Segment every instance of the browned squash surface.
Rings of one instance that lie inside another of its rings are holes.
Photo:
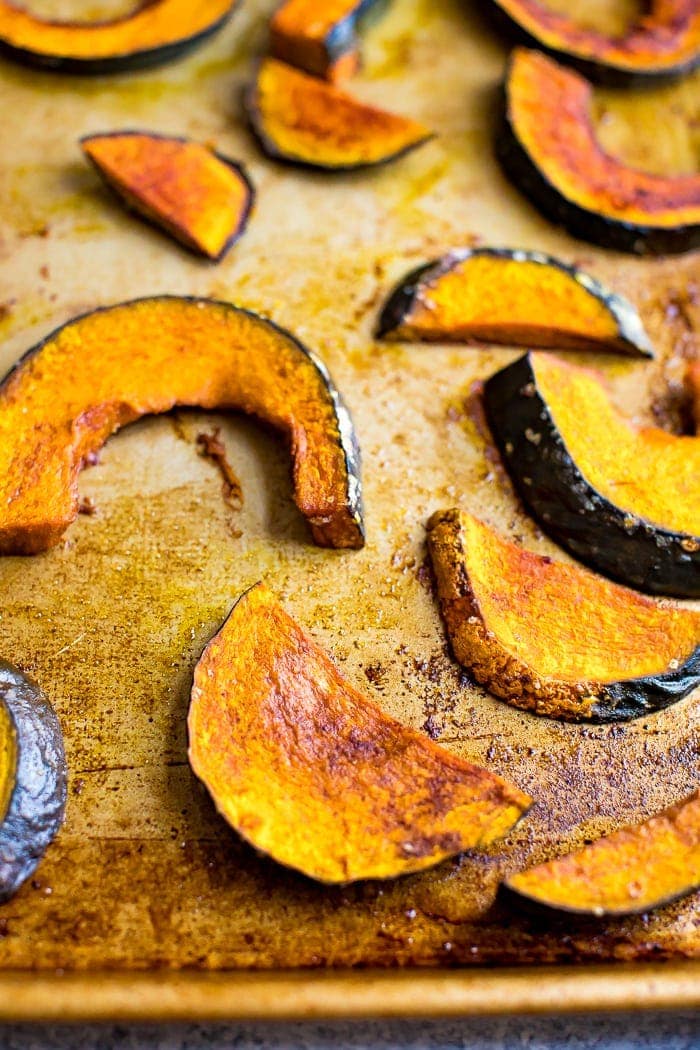
[[[392,877],[425,869],[458,852],[487,845],[507,833],[528,808],[532,800],[516,788],[486,770],[467,763],[389,717],[345,681],[331,659],[283,609],[265,586],[258,584],[240,598],[223,627],[206,648],[196,668],[188,719],[190,763],[227,821],[257,849],[315,879],[328,883]]]
[[[128,206],[164,229],[190,249],[215,260],[220,259],[244,231],[252,206],[253,190],[244,170],[238,165],[196,142],[141,132],[114,132],[86,137],[81,142],[83,151],[106,181]]]
[[[687,894],[700,887],[700,791],[695,791],[690,797],[637,825],[624,828],[592,843],[581,850],[529,869],[509,878],[504,886],[528,901],[552,909],[599,917],[631,914],[648,911]]]
[[[247,96],[247,108],[252,127],[264,151],[272,158],[328,170],[347,170],[380,164],[396,158],[426,142],[432,136],[428,129],[415,121],[362,103],[332,85],[269,57],[260,64],[256,79]]]
[[[700,683],[700,612],[669,604],[661,606],[648,598],[610,582],[579,566],[559,562],[517,546],[468,513],[454,510],[436,513],[428,524],[428,543],[437,583],[440,606],[455,657],[490,691],[517,707],[563,720],[619,720],[639,716],[678,700]]]
[[[0,553],[33,553],[55,545],[78,512],[77,477],[86,456],[100,448],[112,432],[146,414],[163,413],[178,405],[240,410],[258,417],[283,432],[291,445],[296,503],[310,524],[317,544],[336,547],[362,546],[358,452],[350,419],[324,367],[287,332],[249,312],[218,301],[163,297],[116,305],[78,318],[51,335],[16,366],[0,388]]]
[[[272,53],[281,60],[317,76],[336,81],[355,72],[360,64],[355,29],[355,22],[376,0],[285,0],[274,14],[270,24],[270,40]]]
[[[695,423],[696,432],[700,437],[700,361],[695,361],[690,364],[687,371],[687,382],[691,398],[693,418]]]

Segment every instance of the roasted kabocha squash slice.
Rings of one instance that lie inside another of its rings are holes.
[[[575,236],[612,249],[642,253],[678,253],[700,246],[700,174],[663,176],[632,169],[605,152],[597,139],[591,117],[591,85],[582,77],[535,50],[515,49],[509,63],[505,85],[505,119],[497,140],[497,154],[506,173],[548,218],[563,225]]]
[[[363,542],[358,452],[351,420],[324,366],[292,336],[269,321],[225,302],[160,296],[121,304],[87,314],[60,328],[20,361],[0,387],[0,553],[32,554],[56,544],[78,512],[77,476],[86,457],[98,450],[114,431],[146,414],[164,413],[176,406],[242,410],[270,424],[287,436],[292,452],[295,499],[318,544],[333,547],[360,547]]]
[[[602,350],[652,358],[652,347],[636,310],[628,301],[611,292],[585,272],[542,253],[508,249],[482,248],[456,250],[409,273],[396,287],[382,310],[377,333],[380,338],[443,342],[464,342],[483,341],[510,345],[581,350]]]
[[[658,428],[633,426],[614,406],[599,373],[576,367],[551,354],[529,353],[488,379],[483,390],[487,421],[520,497],[545,531],[577,558],[612,578],[649,593],[700,598],[700,438],[692,436],[676,436]]]
[[[700,887],[700,791],[695,791],[691,796],[640,824],[626,827],[595,841],[578,851],[526,870],[507,879],[503,887],[530,905],[590,917],[621,916],[646,912],[689,894]]]
[[[167,62],[182,55],[218,30],[237,6],[237,0],[201,0],[197,4],[187,0],[154,0],[136,5],[134,11],[121,18],[93,23],[48,21],[40,18],[9,0],[0,0],[0,51],[9,57],[25,63],[64,73],[102,74],[149,67]]]
[[[251,845],[281,863],[325,883],[395,877],[427,868],[466,849],[484,847],[506,834],[529,807],[532,799],[497,776],[446,751],[426,737],[394,721],[345,681],[331,659],[280,606],[266,586],[258,584],[239,599],[224,625],[205,650],[195,670],[188,721],[190,764],[210,793],[220,813]]]
[[[642,17],[621,36],[612,36],[581,24],[578,19],[553,10],[538,0],[488,0],[488,9],[500,24],[522,42],[533,44],[569,65],[573,65],[593,80],[613,85],[647,84],[682,75],[692,70],[700,61],[700,8],[695,0],[650,0]]]
[[[680,606],[662,606],[647,597],[610,582],[585,569],[520,548],[468,513],[453,510],[434,514],[428,525],[428,543],[442,615],[455,657],[486,689],[514,706],[559,720],[600,722],[628,720],[671,705],[700,685],[700,613]]]
[[[62,824],[66,798],[66,781],[67,773],[61,729],[55,713],[36,683],[19,670],[0,660],[0,901],[6,901],[33,872]]]
[[[269,57],[260,64],[256,80],[247,93],[246,104],[251,126],[264,152],[274,159],[330,171],[350,170],[384,163],[396,159],[426,142],[432,135],[424,126],[412,120],[364,104],[334,86]]]
[[[334,81],[353,74],[359,66],[359,52],[357,36],[357,23],[373,8],[377,7],[377,0],[285,0],[274,14],[270,26],[271,51],[276,58],[316,76]]]
[[[154,224],[160,226],[191,250],[215,260],[220,260],[245,230],[253,202],[253,187],[243,167],[196,142],[143,132],[122,131],[87,136],[81,140],[83,152],[107,183],[128,206]]]

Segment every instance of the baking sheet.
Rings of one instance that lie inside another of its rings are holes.
[[[0,913],[0,965],[4,971],[80,970],[99,990],[105,970],[121,976],[158,968],[226,971],[400,965],[438,966],[697,959],[699,895],[646,916],[589,926],[548,925],[507,910],[494,896],[503,875],[653,812],[689,792],[698,783],[699,694],[668,710],[625,726],[566,726],[519,712],[483,693],[450,659],[425,563],[424,524],[433,510],[461,504],[533,549],[564,557],[533,525],[491,463],[466,406],[471,385],[514,357],[510,350],[383,345],[371,339],[378,304],[404,270],[455,245],[482,243],[545,250],[580,264],[637,303],[661,356],[652,366],[599,356],[619,400],[637,418],[677,424],[677,384],[684,358],[697,351],[700,298],[699,256],[645,261],[590,248],[550,225],[506,182],[491,156],[504,46],[472,5],[454,0],[398,0],[366,36],[365,69],[351,88],[364,98],[417,117],[438,131],[437,139],[395,165],[367,173],[328,178],[272,165],[261,157],[241,117],[240,96],[273,4],[248,0],[216,39],[183,62],[148,73],[87,80],[52,76],[0,65],[0,366],[2,370],[58,323],[95,306],[160,292],[212,295],[261,311],[290,328],[323,357],[351,408],[363,451],[368,545],[361,553],[315,549],[291,498],[288,455],[275,438],[250,421],[188,412],[141,422],[113,438],[80,485],[98,512],[78,519],[58,549],[32,559],[0,559],[1,654],[36,676],[57,708],[64,728],[71,777],[66,824],[35,875]],[[193,663],[239,593],[262,577],[333,654],[346,675],[393,715],[514,781],[538,800],[528,818],[498,847],[393,883],[324,889],[255,855],[222,823],[186,764],[185,718]],[[259,197],[248,234],[220,266],[200,262],[120,210],[79,156],[79,135],[129,126],[192,135],[249,164]],[[692,171],[697,162],[699,77],[642,97],[599,94],[601,133],[633,163]],[[240,513],[225,506],[216,468],[196,454],[196,436],[219,425],[246,500]],[[402,984],[406,1012],[415,1012],[410,973]],[[0,975],[0,991],[11,992],[15,978]]]

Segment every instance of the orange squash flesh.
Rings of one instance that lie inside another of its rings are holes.
[[[352,75],[359,67],[359,54],[355,28],[358,20],[377,0],[285,0],[274,14],[270,24],[270,41],[272,54],[280,60],[314,75],[333,81]]]
[[[566,63],[575,65],[592,78],[609,83],[626,83],[679,75],[689,72],[700,60],[700,8],[695,0],[651,0],[643,16],[623,36],[615,38],[581,25],[573,18],[553,10],[538,0],[490,0],[498,12],[508,19],[509,27]]]
[[[688,368],[687,375],[687,382],[690,392],[692,404],[692,411],[696,432],[700,437],[700,360],[692,363]]]
[[[378,333],[382,338],[447,342],[483,341],[513,345],[585,350],[598,349],[640,356],[653,356],[653,350],[635,308],[629,302],[609,291],[588,274],[541,253],[492,248],[457,250],[412,272],[398,285],[382,312]]]
[[[509,891],[541,907],[595,917],[616,916],[645,912],[688,894],[700,887],[700,791],[695,791],[690,797],[638,825],[626,827],[575,852],[512,876],[504,884]]]
[[[700,244],[700,175],[661,176],[632,169],[605,152],[597,140],[591,117],[591,87],[587,80],[540,53],[519,48],[513,52],[506,79],[506,123],[496,148],[507,174],[548,216],[563,224],[578,237],[613,248],[632,251],[667,252],[685,251]]]
[[[142,415],[167,412],[177,405],[240,410],[258,417],[284,433],[291,446],[296,501],[319,545],[356,548],[363,544],[358,454],[350,418],[324,367],[288,333],[256,315],[224,302],[159,296],[102,309],[72,321],[47,338],[15,367],[0,388],[0,553],[34,553],[55,545],[78,512],[77,478],[84,458],[101,447],[111,433]]]
[[[363,104],[331,85],[270,57],[260,65],[256,79],[247,96],[247,109],[252,127],[264,151],[272,158],[327,170],[349,170],[388,162],[425,143],[432,135],[424,126],[412,120]]]
[[[443,617],[456,659],[473,673],[478,682],[514,706],[562,720],[615,721],[639,716],[678,700],[700,683],[700,612],[668,604],[663,607],[641,595],[610,582],[578,566],[558,562],[516,546],[467,513],[454,510],[434,514],[428,525],[428,542]]]
[[[237,7],[237,0],[161,0],[136,5],[133,12],[121,18],[93,23],[46,21],[8,0],[0,0],[0,49],[13,58],[52,70],[80,73],[104,73],[144,67],[167,61],[192,47],[217,30]]]
[[[109,185],[128,206],[168,232],[187,247],[214,260],[220,259],[243,233],[252,207],[253,188],[243,168],[196,142],[139,132],[113,132],[108,134],[92,135],[81,140],[82,149]]]
[[[460,851],[486,846],[507,833],[528,808],[532,800],[500,778],[445,751],[429,739],[391,719],[344,680],[330,658],[281,607],[266,587],[258,584],[240,598],[218,635],[209,643],[196,667],[188,720],[190,763],[227,821],[257,849],[319,881],[330,883],[393,877],[425,869]]]

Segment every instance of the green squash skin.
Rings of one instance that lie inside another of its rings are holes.
[[[14,774],[14,784],[6,811],[0,825],[0,903],[8,900],[34,871],[63,822],[67,787],[67,771],[62,734],[56,714],[36,683],[10,664],[0,661],[0,702],[5,706],[15,729],[17,758]]]
[[[575,349],[588,350],[607,350],[635,357],[654,358],[654,351],[635,308],[629,301],[610,291],[587,273],[552,256],[538,252],[501,248],[479,248],[475,249],[457,249],[434,261],[420,266],[406,275],[391,293],[382,310],[375,333],[377,338],[390,339],[397,338],[394,333],[404,322],[412,310],[424,287],[436,282],[457,266],[473,257],[485,256],[532,263],[561,270],[582,286],[602,303],[617,323],[617,338],[614,345],[604,346],[599,341],[587,341],[582,335]],[[567,338],[567,346],[573,347],[573,336]],[[503,342],[512,345],[511,341],[504,338]]]
[[[529,354],[525,355],[488,379],[484,388],[484,402],[488,423],[504,463],[524,504],[546,533],[577,559],[605,575],[626,585],[651,594],[700,599],[700,538],[673,532],[650,522],[640,521],[630,525],[630,514],[612,503],[593,488],[573,461],[538,389]],[[525,436],[528,430],[541,435],[537,446]],[[697,543],[696,551],[684,549],[690,547]]]

